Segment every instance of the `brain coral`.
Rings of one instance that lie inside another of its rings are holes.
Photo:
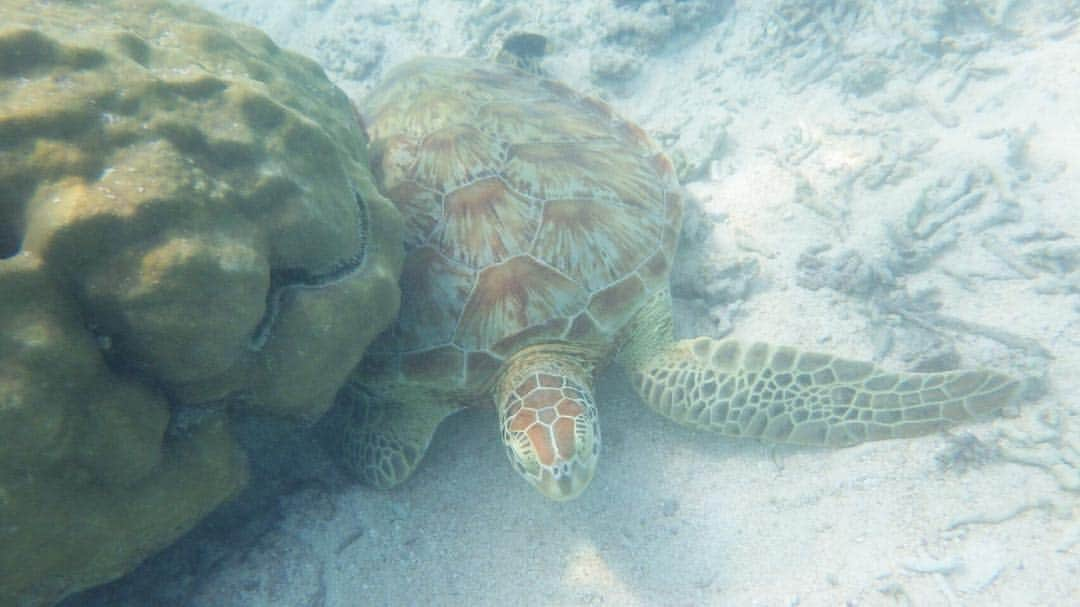
[[[223,402],[311,419],[322,414],[366,345],[396,314],[401,253],[401,221],[392,205],[378,194],[366,166],[366,142],[347,99],[313,62],[278,48],[264,35],[193,8],[148,1],[28,2],[5,0],[0,8],[0,605],[44,604],[122,574],[179,535],[243,485],[246,475],[245,457],[230,436]]]

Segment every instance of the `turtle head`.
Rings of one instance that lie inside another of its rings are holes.
[[[593,478],[600,447],[600,436],[595,405],[589,390],[568,377],[546,372],[538,372],[527,375],[501,398],[499,409],[503,440],[512,465],[531,484],[549,498],[561,501],[577,497]]]

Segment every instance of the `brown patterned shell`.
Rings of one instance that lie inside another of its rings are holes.
[[[395,69],[360,108],[371,139],[372,160],[380,187],[405,216],[407,257],[402,278],[402,302],[399,320],[374,349],[394,353],[402,379],[464,388],[482,386],[511,354],[533,343],[560,341],[610,346],[617,333],[650,294],[666,285],[681,221],[682,201],[670,162],[639,127],[616,116],[605,103],[575,93],[564,85],[502,65],[459,59],[428,58],[412,61]]]

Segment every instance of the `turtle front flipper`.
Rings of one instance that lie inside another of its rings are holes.
[[[326,417],[326,430],[338,436],[329,443],[334,446],[342,466],[364,483],[383,489],[398,485],[413,473],[426,451],[437,427],[445,418],[460,409],[448,407],[419,400],[406,402],[382,399],[359,386],[349,383],[337,394],[337,412]]]
[[[524,350],[515,355],[498,384],[495,395],[503,441],[512,465],[531,484],[550,499],[563,500],[574,498],[586,487],[593,477],[600,448],[600,435],[595,404],[591,392],[591,368],[579,364],[580,358],[552,344]]]
[[[761,343],[745,345],[733,340],[720,340],[704,337],[674,342],[670,336],[670,308],[666,297],[659,297],[644,308],[634,323],[632,336],[618,359],[629,370],[638,393],[651,408],[681,424],[733,436],[815,446],[844,447],[866,441],[926,435],[954,423],[988,415],[1018,400],[1023,382],[997,372],[985,370],[963,370],[929,373],[891,373],[868,363]]]
[[[676,342],[634,372],[635,388],[652,409],[682,424],[731,436],[760,438],[778,442],[831,447],[851,446],[865,441],[925,435],[960,421],[986,416],[1015,401],[1022,383],[1001,373],[985,370],[965,370],[929,373],[890,373],[866,363],[761,343],[744,345],[734,340],[718,340],[704,337]]]

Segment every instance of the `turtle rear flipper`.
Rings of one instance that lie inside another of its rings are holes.
[[[338,452],[338,460],[344,468],[365,483],[381,489],[391,488],[406,480],[414,471],[425,453],[438,426],[445,418],[459,409],[418,401],[401,402],[381,399],[375,395],[353,384],[347,384],[338,394],[337,411],[326,420],[327,431],[338,435],[330,443]]]

